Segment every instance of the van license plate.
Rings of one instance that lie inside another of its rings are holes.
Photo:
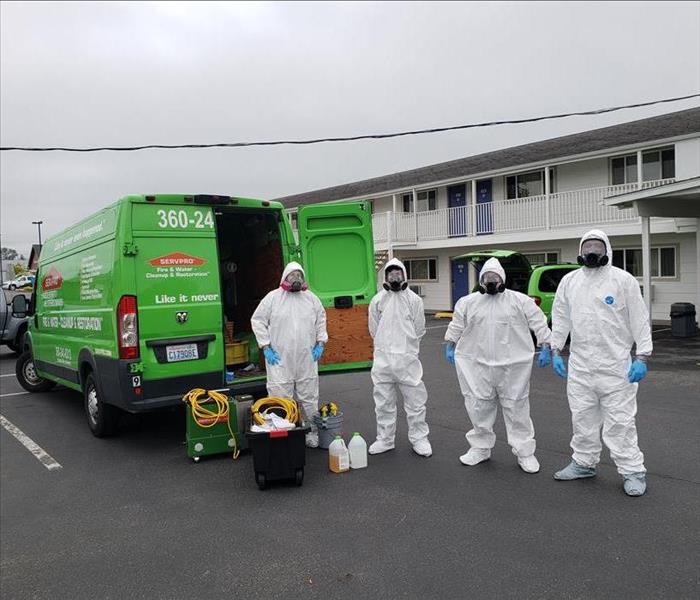
[[[182,361],[199,359],[197,346],[196,342],[191,344],[176,345],[170,346],[166,346],[166,350],[167,362],[175,362]]]

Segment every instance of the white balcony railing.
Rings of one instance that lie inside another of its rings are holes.
[[[614,223],[634,220],[638,217],[634,209],[619,209],[604,205],[602,201],[607,197],[637,190],[639,185],[634,183],[621,185],[576,190],[510,200],[500,200],[478,204],[411,213],[393,212],[378,213],[373,215],[374,239],[376,243],[411,244],[421,241],[546,229],[584,225]],[[648,188],[673,182],[673,179],[643,182],[642,187]]]

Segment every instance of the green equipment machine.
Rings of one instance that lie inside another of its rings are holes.
[[[234,459],[238,458],[240,451],[247,448],[246,430],[253,398],[249,395],[242,395],[231,398],[224,393],[227,389],[220,391],[195,388],[183,397],[183,401],[188,405],[186,411],[186,437],[187,455],[197,463],[201,457],[215,454],[232,453]]]

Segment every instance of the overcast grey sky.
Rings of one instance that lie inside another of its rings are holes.
[[[149,143],[200,143],[336,136],[431,127],[596,108],[689,94],[700,91],[700,2],[370,3],[3,2],[0,9],[1,70],[0,139],[1,145],[133,145]],[[214,193],[272,198],[700,105],[696,100],[599,116],[389,140],[296,147],[194,150],[153,150],[128,153],[69,154],[4,152],[0,155],[2,244],[27,253],[37,234],[32,220],[44,219],[44,238],[128,193]]]

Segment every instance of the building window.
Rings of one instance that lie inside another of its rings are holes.
[[[509,176],[506,177],[506,193],[507,199],[512,199],[529,197],[541,195],[545,194],[544,175],[544,170],[540,170]],[[555,169],[549,169],[550,179],[550,191],[555,192]]]
[[[671,246],[667,247],[651,247],[651,274],[653,278],[675,278],[677,273],[676,260],[676,247]],[[627,271],[636,277],[642,277],[642,250],[639,248],[629,248],[627,249],[615,249],[613,252],[613,265]]]
[[[417,211],[420,212],[437,209],[436,203],[437,191],[433,189],[433,190],[420,191],[416,193],[417,205]],[[412,192],[407,194],[403,194],[402,198],[403,206],[403,212],[413,212],[413,196]]]
[[[642,181],[648,181],[675,178],[675,152],[674,147],[646,151],[642,152]],[[637,168],[637,153],[610,159],[611,185],[617,185],[637,182],[638,173]]]
[[[428,258],[426,259],[409,259],[403,260],[407,272],[407,276],[410,281],[437,281],[437,259],[433,258]]]
[[[530,253],[522,253],[525,257],[533,267],[539,266],[547,264],[559,264],[559,251],[544,251],[546,252]]]

